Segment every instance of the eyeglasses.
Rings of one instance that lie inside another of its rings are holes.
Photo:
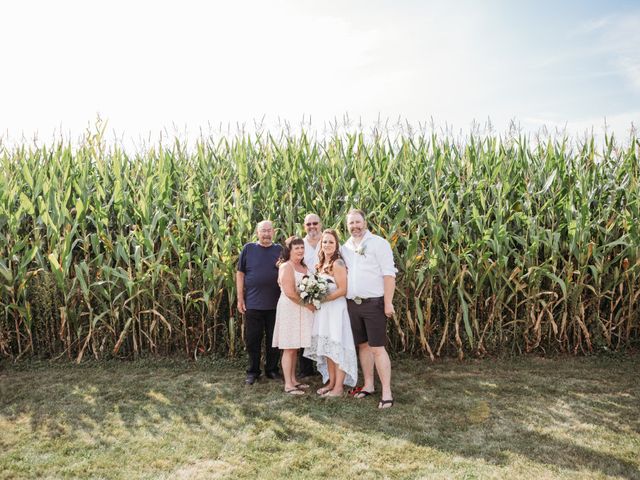
[[[304,225],[308,227],[311,226],[315,226],[319,224],[319,222],[315,221],[317,222],[309,222]]]

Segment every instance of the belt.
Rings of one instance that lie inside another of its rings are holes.
[[[347,299],[350,301],[354,302],[354,303],[359,305],[365,303],[367,303],[379,300],[385,298],[383,297],[375,297],[367,298],[355,297],[352,299]]]

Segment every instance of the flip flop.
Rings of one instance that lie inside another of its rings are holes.
[[[309,388],[309,386],[308,384],[300,383],[294,386],[295,388],[303,390]]]
[[[344,396],[344,393],[336,395],[329,393],[332,391],[329,391],[324,394],[321,395],[322,398],[339,398]]]
[[[352,396],[356,394],[362,390],[362,387],[354,387],[354,388],[349,389],[347,393]]]
[[[387,409],[393,407],[394,403],[394,399],[384,400],[381,399],[378,405],[378,409]]]
[[[327,392],[331,391],[331,389],[327,387],[322,387],[318,389],[316,393],[321,396],[324,396]]]
[[[305,392],[301,389],[297,388],[292,388],[294,389],[284,390],[285,393],[289,395],[296,396],[304,395]]]
[[[357,399],[363,399],[374,394],[376,392],[371,392],[361,389],[352,396]]]

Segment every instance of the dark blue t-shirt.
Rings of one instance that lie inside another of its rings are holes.
[[[237,270],[244,273],[245,303],[247,309],[266,310],[275,310],[280,294],[280,288],[277,282],[278,278],[278,269],[276,263],[283,249],[278,243],[265,248],[258,243],[247,243],[243,248],[239,258]]]

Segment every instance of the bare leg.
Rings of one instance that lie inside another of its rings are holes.
[[[297,349],[284,349],[283,352],[281,361],[284,378],[284,391],[294,389],[296,384],[294,374],[295,370]]]
[[[346,374],[343,370],[341,370],[338,366],[334,364],[335,374],[335,382],[333,388],[329,394],[329,395],[334,396],[340,396],[343,394],[344,386],[344,381]]]
[[[290,377],[294,386],[294,387],[300,383],[297,379],[296,377],[296,373],[298,358],[298,350],[296,349],[292,349],[292,362],[290,374]]]
[[[392,400],[391,384],[391,365],[389,357],[385,347],[369,347],[373,355],[375,367],[381,382],[382,388],[382,393],[381,400]]]
[[[359,344],[358,348],[359,352],[359,357],[364,379],[362,390],[369,392],[374,392],[375,388],[374,379],[374,358],[372,349],[367,342]]]
[[[327,358],[327,365],[329,377],[329,383],[332,387],[335,383],[335,371],[336,367],[334,361],[329,358]]]
[[[290,378],[294,389],[300,387],[296,387],[301,383],[297,380],[296,374],[298,359],[298,349],[291,349],[291,353],[292,357],[291,356]]]
[[[323,395],[327,393],[333,389],[335,385],[336,376],[335,375],[335,369],[336,371],[335,363],[331,359],[327,357],[326,359],[327,363],[327,367],[329,378],[329,382],[318,390],[318,394]]]

